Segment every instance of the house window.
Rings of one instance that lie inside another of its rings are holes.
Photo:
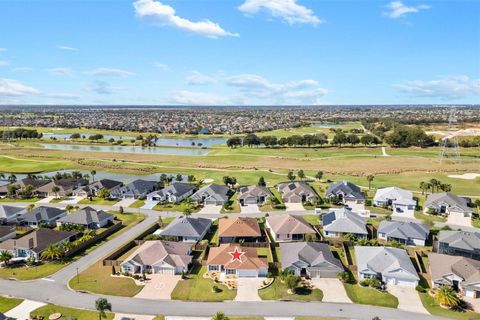
[[[230,275],[235,275],[236,273],[236,269],[225,269],[225,274]]]
[[[218,266],[216,265],[209,265],[209,271],[218,271]]]

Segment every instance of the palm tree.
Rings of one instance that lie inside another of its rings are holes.
[[[318,171],[315,176],[316,179],[321,180],[323,176],[323,172],[322,171]]]
[[[7,179],[10,183],[13,183],[17,181],[17,179],[16,175],[12,174],[10,174]]]
[[[106,317],[106,313],[105,312],[106,310],[110,311],[112,310],[112,306],[111,303],[109,303],[107,299],[103,298],[100,298],[95,301],[95,307],[98,312],[99,310],[99,318],[100,320],[104,317]]]
[[[58,198],[58,193],[60,190],[60,188],[58,186],[54,185],[51,190],[54,194],[55,192],[55,197]]]
[[[43,259],[50,260],[54,260],[58,259],[62,257],[62,250],[59,245],[54,244],[50,244],[41,254],[41,258]]]
[[[422,191],[422,195],[426,194],[425,193],[425,189],[427,189],[427,183],[426,183],[423,181],[422,180],[419,184],[419,187]]]
[[[92,170],[91,169],[90,174],[92,176],[92,180],[94,183],[95,179],[95,176],[97,172],[95,171],[97,170]]]
[[[429,181],[432,191],[433,194],[435,192],[435,188],[437,188],[438,191],[438,187],[440,182],[436,179],[432,179]]]
[[[375,176],[373,175],[368,175],[366,178],[368,182],[369,186],[369,191],[371,188],[371,183],[374,179]]]
[[[24,186],[22,191],[23,197],[28,198],[30,198],[34,189],[34,187],[32,185],[28,184]]]
[[[443,285],[436,291],[435,296],[435,301],[441,305],[442,305],[450,308],[458,306],[460,304],[460,300],[452,286],[447,285]]]
[[[27,208],[28,213],[29,212],[31,211],[35,208],[35,204],[31,203],[33,204],[29,204]]]
[[[223,312],[217,312],[212,318],[212,320],[229,320],[229,316],[228,318]]]
[[[5,179],[5,174],[4,173],[0,173],[0,180]]]
[[[10,261],[13,257],[12,253],[11,252],[6,250],[2,250],[1,252],[0,250],[0,262],[2,262],[6,265],[4,266],[8,266],[8,265]]]
[[[305,178],[305,174],[303,170],[301,168],[297,173],[298,177],[302,180]]]

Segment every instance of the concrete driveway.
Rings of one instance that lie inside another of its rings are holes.
[[[262,301],[258,294],[258,289],[261,284],[265,279],[263,278],[238,278],[237,285],[237,294],[234,301]]]
[[[347,295],[344,287],[340,280],[333,278],[313,278],[311,281],[314,286],[319,289],[323,292],[324,296],[322,301],[326,302],[347,303],[352,303],[352,302]]]
[[[140,315],[126,314],[116,313],[114,317],[114,320],[152,320],[155,318],[152,316]]]
[[[76,196],[72,196],[60,202],[62,204],[76,204],[80,201],[84,199],[84,197]]]
[[[446,223],[448,225],[466,227],[471,227],[471,217],[464,217],[463,214],[457,213],[453,213],[448,215]]]
[[[400,309],[412,312],[427,314],[429,314],[427,310],[424,308],[419,295],[415,288],[403,286],[393,285],[389,285],[387,288],[388,292],[397,297],[399,302],[398,309]]]
[[[39,201],[36,202],[37,204],[48,203],[52,200],[56,198],[54,196],[50,196],[45,198],[39,200]]]
[[[10,318],[19,320],[30,319],[30,312],[31,312],[41,307],[46,305],[45,303],[33,301],[31,300],[24,300],[23,302],[14,308],[6,312],[5,315],[8,319]]]
[[[221,211],[222,206],[212,205],[206,205],[197,213],[200,214],[220,214],[220,209]]]
[[[286,211],[305,211],[305,210],[302,203],[287,203],[286,201],[285,205],[286,207]]]
[[[144,286],[144,288],[134,297],[139,298],[154,300],[170,300],[172,291],[173,291],[181,277],[180,275],[169,275],[153,274],[146,277],[150,279]]]
[[[126,198],[128,199],[124,199],[118,202],[113,205],[115,207],[121,207],[119,206],[126,208],[124,207],[128,207],[136,201],[136,199],[132,198]]]
[[[240,206],[241,212],[241,213],[246,214],[256,214],[261,212],[257,204],[246,204],[248,205]]]
[[[153,207],[154,207],[160,202],[156,201],[147,202],[149,201],[145,202],[145,205],[140,208],[145,209],[153,209]]]

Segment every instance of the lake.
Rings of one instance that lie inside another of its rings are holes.
[[[200,144],[204,147],[209,147],[215,145],[222,144],[226,143],[227,138],[223,138],[219,137],[215,138],[199,138],[194,137],[190,138],[158,138],[156,145],[159,146],[172,146],[187,147],[192,146],[192,142],[196,145]],[[70,140],[71,133],[44,133],[43,137],[47,139],[55,138],[59,140]],[[112,138],[116,141],[121,140],[128,141],[136,138],[131,136],[109,135],[103,135],[105,140],[108,140]],[[87,138],[93,134],[83,133],[79,132],[81,136],[85,136]]]
[[[148,148],[139,146],[111,146],[89,145],[80,145],[58,144],[40,144],[45,148],[54,150],[77,151],[109,152],[112,153],[139,153],[143,154],[166,155],[173,155],[196,156],[203,156],[208,154],[210,150],[200,149],[201,148],[195,149],[167,148],[155,147]]]

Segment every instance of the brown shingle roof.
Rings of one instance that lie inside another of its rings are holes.
[[[260,227],[256,218],[244,217],[238,217],[236,218],[228,218],[219,220],[219,237],[260,237],[261,235]]]
[[[294,216],[287,214],[280,215],[273,215],[266,218],[267,221],[273,231],[277,234],[304,234],[315,233],[315,231],[310,225],[303,217],[299,216]]]
[[[243,247],[239,245],[235,244],[223,244],[218,247],[214,247],[210,248],[210,249],[207,261],[207,265],[224,265],[225,268],[234,269],[251,269],[268,268],[268,263],[267,258],[258,258],[257,248],[251,247]],[[231,253],[235,251],[235,247],[239,251],[245,253],[240,256],[240,261],[238,260],[233,261]]]

